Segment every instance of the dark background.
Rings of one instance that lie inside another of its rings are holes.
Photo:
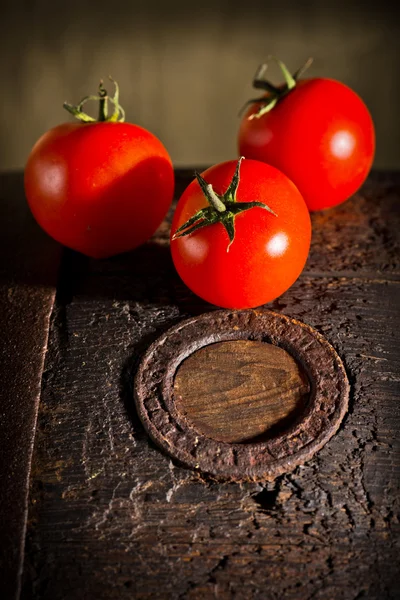
[[[375,168],[400,168],[400,87],[398,61],[400,46],[399,9],[388,2],[345,2],[341,0],[280,1],[206,0],[195,2],[172,0],[165,2],[106,2],[98,1],[16,0],[3,12],[0,24],[2,79],[0,130],[0,169],[22,168],[32,145],[43,132],[68,117],[61,107],[64,100],[75,103],[88,93],[95,93],[99,79],[112,75],[122,87],[121,102],[127,113],[127,119],[150,129],[162,139],[177,166],[206,164],[236,156],[237,111],[252,93],[251,80],[257,66],[270,54],[276,54],[294,71],[309,55],[315,58],[309,76],[325,76],[340,79],[359,93],[368,106],[376,123],[377,145]],[[276,69],[270,73],[278,77]]]

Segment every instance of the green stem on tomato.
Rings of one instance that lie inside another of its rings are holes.
[[[256,103],[261,105],[259,110],[249,116],[249,120],[259,118],[273,109],[276,105],[282,99],[295,88],[298,80],[312,63],[312,58],[308,59],[305,64],[292,75],[291,74],[284,63],[271,55],[268,60],[274,60],[281,70],[285,83],[278,88],[264,78],[264,75],[268,67],[268,62],[264,63],[259,66],[253,79],[253,87],[256,89],[261,89],[268,93],[267,95],[247,101],[239,113],[240,115],[248,105]]]
[[[110,77],[109,76],[110,81],[114,83],[115,88],[114,97],[109,97],[101,79],[99,86],[98,95],[90,95],[85,97],[76,105],[72,105],[64,101],[63,107],[77,119],[83,122],[123,122],[125,119],[125,111],[119,103],[119,88],[117,82]],[[99,102],[99,115],[97,120],[83,111],[83,106],[90,100],[94,100]],[[114,112],[108,117],[108,100],[114,105]]]
[[[225,229],[229,238],[228,251],[235,238],[235,219],[238,214],[256,207],[266,210],[275,216],[278,216],[264,203],[259,201],[247,202],[237,202],[237,191],[240,181],[240,167],[243,157],[238,160],[233,177],[225,193],[221,195],[216,193],[213,189],[212,185],[206,182],[200,174],[196,173],[196,178],[203,193],[209,203],[209,207],[201,209],[176,230],[172,238],[172,240],[189,235],[200,229],[217,223],[221,223]]]

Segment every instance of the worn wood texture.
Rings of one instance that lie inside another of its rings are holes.
[[[57,270],[60,257],[60,248],[39,229],[31,216],[24,197],[22,173],[0,174],[0,371],[1,391],[0,414],[0,576],[2,596],[8,599],[17,597],[22,566],[27,512],[29,473],[40,392],[41,379],[47,342],[50,315],[55,297]]]
[[[44,377],[33,467],[23,598],[60,599],[218,599],[381,600],[398,598],[400,429],[399,386],[399,218],[400,176],[375,173],[355,197],[342,206],[313,217],[314,229],[311,253],[306,268],[296,284],[269,307],[312,325],[329,340],[344,360],[352,386],[350,409],[337,435],[308,463],[270,483],[221,484],[177,465],[152,444],[140,426],[132,404],[132,373],[145,348],[166,328],[189,315],[213,309],[187,291],[174,272],[167,246],[167,223],[152,243],[130,254],[100,263],[66,252],[52,325]],[[189,180],[185,174],[178,174],[179,188]]]
[[[301,414],[306,405],[310,387],[308,379],[302,368],[290,354],[280,347],[261,342],[239,340],[213,344],[194,353],[182,363],[176,374],[174,388],[175,403],[178,411],[182,413],[196,430],[217,440],[227,442],[236,442],[249,441],[273,428],[275,433],[280,423],[285,427]]]

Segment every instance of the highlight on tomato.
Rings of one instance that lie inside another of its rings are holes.
[[[77,106],[64,103],[64,107],[79,121],[60,124],[43,135],[34,146],[27,160],[24,176],[26,198],[35,219],[44,230],[57,241],[68,247],[95,258],[103,258],[131,250],[148,240],[163,220],[172,200],[174,188],[174,174],[171,160],[166,149],[158,138],[140,126],[125,122],[125,113],[119,103],[119,89],[115,81],[115,96],[109,97],[101,81],[98,95],[85,97]],[[82,111],[87,100],[99,100],[99,116],[97,120]],[[113,106],[113,111],[108,114],[108,100]]]
[[[261,97],[249,100],[250,107],[241,122],[238,139],[239,154],[253,159],[263,161],[276,167],[286,174],[297,186],[310,210],[320,210],[340,204],[356,192],[365,180],[372,165],[375,149],[375,134],[373,121],[367,107],[357,94],[341,82],[325,78],[299,79],[312,60],[310,60],[292,76],[281,61],[274,59],[281,69],[285,83],[277,87],[264,78],[268,63],[260,66],[253,80],[253,87],[265,91]]]
[[[171,249],[173,261],[178,273],[186,285],[196,294],[205,300],[220,307],[239,309],[260,306],[278,297],[292,285],[303,270],[309,251],[311,235],[311,228],[309,212],[300,192],[287,176],[274,167],[259,161],[242,159],[218,164],[197,175],[179,199],[174,215],[171,230]]]

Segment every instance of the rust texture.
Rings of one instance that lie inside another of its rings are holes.
[[[250,480],[271,480],[305,462],[330,439],[337,430],[347,409],[349,385],[342,362],[333,349],[322,336],[309,327],[283,315],[261,309],[246,311],[216,311],[181,322],[158,339],[149,349],[140,365],[134,387],[138,413],[146,429],[154,441],[170,454],[184,464],[217,477],[226,477],[237,481]],[[245,444],[221,443],[194,430],[177,410],[174,397],[173,386],[176,370],[185,359],[200,348],[219,342],[240,339],[251,340],[273,344],[284,348],[301,363],[308,375],[312,388],[309,406],[302,417],[285,432],[264,441]]]
[[[168,252],[168,220],[151,243],[127,255],[99,263],[68,252],[64,256],[46,360],[33,461],[23,597],[45,600],[181,599],[289,600],[393,600],[399,596],[398,579],[400,435],[399,373],[399,216],[400,180],[397,174],[372,174],[360,193],[342,206],[313,217],[314,230],[311,252],[306,268],[294,286],[267,308],[308,324],[324,336],[343,360],[351,386],[348,413],[331,441],[304,464],[270,482],[222,483],[179,465],[153,444],[143,429],[133,405],[133,376],[144,353],[169,327],[213,309],[190,293],[176,275]],[[178,190],[188,183],[193,174],[178,172]]]

